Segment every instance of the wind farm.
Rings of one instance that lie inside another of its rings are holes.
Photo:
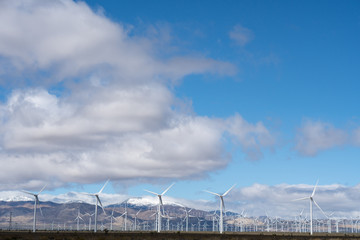
[[[290,201],[297,204],[303,200],[310,200],[309,214],[303,209],[293,217],[286,217],[272,216],[265,212],[259,216],[252,216],[245,213],[251,209],[245,209],[240,212],[232,210],[225,210],[225,196],[231,197],[231,191],[236,189],[234,185],[221,194],[206,190],[204,191],[213,195],[221,201],[218,209],[206,210],[191,208],[183,203],[167,199],[165,195],[171,188],[175,191],[174,183],[169,186],[160,194],[148,190],[144,190],[153,195],[158,200],[151,203],[142,198],[129,198],[122,202],[115,203],[104,206],[101,201],[99,196],[104,190],[109,181],[108,179],[98,193],[88,195],[95,198],[95,204],[88,203],[81,201],[74,201],[67,203],[56,203],[47,201],[42,203],[41,216],[36,218],[35,213],[31,219],[30,211],[24,211],[29,201],[2,201],[0,205],[0,212],[10,208],[12,219],[0,218],[0,228],[15,233],[30,230],[29,222],[33,221],[33,227],[32,232],[50,232],[60,232],[70,234],[86,234],[90,232],[111,233],[121,236],[141,236],[147,238],[151,238],[153,232],[162,233],[170,238],[172,233],[184,234],[191,233],[196,235],[184,235],[184,238],[203,237],[227,235],[242,237],[255,236],[265,239],[269,236],[275,236],[279,239],[299,236],[303,237],[315,235],[321,239],[325,239],[330,236],[334,238],[351,235],[351,238],[360,238],[360,218],[333,217],[333,213],[326,214],[314,199],[315,194],[319,181],[314,186],[310,196]],[[19,194],[23,193],[35,196],[36,206],[40,204],[38,196],[45,188],[44,186],[37,194],[19,190]],[[312,205],[316,206],[321,214],[314,215]],[[101,214],[97,214],[97,204],[102,208]],[[101,222],[100,229],[97,222]],[[168,221],[162,221],[165,217]],[[80,192],[79,196],[85,194]],[[91,220],[94,215],[93,224]]]

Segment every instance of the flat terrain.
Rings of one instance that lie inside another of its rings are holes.
[[[156,239],[163,240],[200,240],[204,239],[208,240],[290,240],[288,239],[304,240],[308,239],[315,240],[326,240],[355,239],[360,240],[360,234],[315,234],[311,236],[305,233],[233,233],[231,232],[222,234],[206,232],[193,232],[189,233],[181,232],[165,232],[161,233],[153,232],[99,232],[95,233],[91,232],[61,231],[41,231],[34,233],[30,231],[0,231],[0,239],[3,240],[68,240],[113,240],[117,239],[126,240],[152,240]]]

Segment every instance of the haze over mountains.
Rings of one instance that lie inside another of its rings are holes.
[[[310,195],[314,186],[312,185],[299,184],[295,185],[283,184],[272,186],[256,184],[246,187],[235,187],[225,199],[226,210],[231,210],[232,212],[241,213],[244,209],[248,214],[248,216],[263,216],[267,214],[273,217],[278,216],[284,218],[293,218],[299,214],[304,208],[307,213],[309,210],[309,204],[305,201],[293,202],[294,199],[302,198]],[[360,197],[360,184],[352,187],[334,184],[332,185],[319,185],[316,191],[315,200],[327,214],[333,213],[332,217],[343,218],[357,218],[360,214],[358,200]],[[176,186],[164,196],[164,204],[177,203],[192,208],[208,211],[219,210],[219,204],[218,199],[214,197],[210,200],[203,199],[203,193],[200,188],[198,198],[184,198],[178,195]],[[109,193],[105,190],[101,195],[101,200],[104,206],[121,203],[128,199],[154,205],[158,203],[157,196],[147,195],[145,192],[141,195],[131,195],[127,193]],[[95,204],[93,197],[82,193],[73,191],[62,194],[52,194],[51,191],[41,193],[39,197],[40,203],[50,201],[55,203],[82,202],[90,204]],[[0,201],[33,201],[33,199],[28,195],[19,191],[0,191]],[[314,216],[321,218],[323,213],[314,209]],[[215,192],[217,190],[209,189]]]
[[[104,228],[110,229],[111,215],[113,215],[113,229],[121,230],[125,230],[125,217],[124,213],[127,212],[127,230],[134,230],[134,220],[136,213],[140,212],[137,217],[138,224],[147,224],[147,226],[137,227],[138,229],[151,230],[151,225],[154,220],[154,214],[156,211],[156,203],[153,202],[146,198],[130,198],[123,202],[109,205],[104,208],[106,215],[100,208],[98,218],[98,227],[102,224]],[[59,229],[75,230],[76,224],[75,220],[79,211],[82,218],[81,222],[81,229],[88,229],[89,223],[89,215],[93,214],[94,210],[94,205],[81,201],[69,201],[65,203],[58,203],[50,201],[40,202],[42,215],[38,214],[38,229]],[[0,225],[3,230],[10,227],[10,214],[11,216],[11,222],[12,229],[31,229],[33,218],[33,200],[24,198],[10,198],[0,201]],[[167,216],[171,217],[171,222],[182,222],[185,215],[184,207],[174,203],[164,205],[164,211]],[[193,209],[190,216],[194,218],[190,223],[197,222],[200,218],[203,222],[210,213],[206,211]],[[37,213],[40,213],[39,208]],[[91,221],[94,221],[93,216]]]

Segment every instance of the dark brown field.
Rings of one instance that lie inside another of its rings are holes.
[[[205,232],[194,232],[190,233],[180,232],[165,232],[161,233],[153,232],[103,232],[93,233],[89,232],[59,231],[61,232],[54,231],[40,232],[33,233],[30,231],[0,231],[0,240],[121,240],[196,240],[270,240],[288,240],[292,239],[301,240],[305,240],[309,239],[314,240],[335,240],[348,239],[350,240],[355,239],[360,240],[360,234],[315,234],[311,237],[309,234],[291,233],[227,233],[222,234]]]

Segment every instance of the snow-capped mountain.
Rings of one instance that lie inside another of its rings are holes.
[[[0,194],[0,201],[8,202],[25,201],[33,201],[33,197],[30,197],[32,196],[26,194],[19,191],[1,191]]]
[[[117,204],[118,205],[126,201],[129,205],[138,206],[156,206],[159,202],[158,197],[154,196],[134,197],[130,197],[130,199],[127,195],[115,194],[111,194],[101,193],[101,200],[104,206]],[[93,196],[90,196],[84,193],[76,192],[69,192],[62,194],[56,195],[46,194],[44,193],[39,195],[40,202],[68,203],[74,202],[83,203],[94,204],[95,200]],[[20,191],[0,191],[0,201],[9,202],[28,201],[32,201],[35,199],[30,195]],[[163,200],[164,204],[167,205],[181,206],[181,204],[176,203],[175,199],[164,197]]]

